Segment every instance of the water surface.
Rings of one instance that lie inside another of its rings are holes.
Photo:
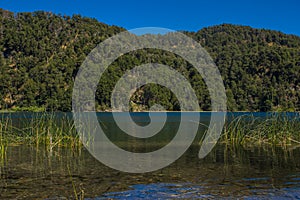
[[[74,199],[75,195],[89,199],[156,199],[177,198],[190,199],[201,198],[208,199],[215,198],[272,199],[300,199],[300,149],[296,146],[285,148],[268,146],[256,147],[240,147],[228,146],[219,143],[207,157],[200,160],[198,156],[199,147],[198,143],[206,127],[200,125],[198,133],[194,143],[181,158],[169,166],[151,173],[135,174],[125,173],[109,168],[93,158],[85,148],[75,149],[60,147],[56,147],[50,151],[42,145],[38,146],[28,145],[6,146],[6,156],[0,161],[0,199]],[[164,144],[171,140],[178,125],[178,114],[172,113],[160,135],[148,140],[138,140],[123,134],[111,119],[111,113],[99,115],[102,125],[106,127],[107,135],[119,146],[130,151],[145,152],[161,148]],[[146,113],[140,113],[133,116],[137,123],[144,124],[150,123]],[[201,117],[201,123],[205,124],[209,123],[209,113],[203,113]],[[259,117],[264,117],[261,113]]]

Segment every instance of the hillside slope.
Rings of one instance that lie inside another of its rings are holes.
[[[40,107],[50,110],[71,111],[71,105],[72,85],[78,69],[88,53],[99,43],[105,39],[125,29],[115,26],[109,26],[96,20],[75,15],[71,17],[57,15],[45,12],[23,13],[14,13],[0,9],[0,109]],[[249,27],[224,24],[222,25],[205,28],[196,32],[183,32],[198,41],[210,54],[219,68],[223,78],[227,93],[228,101],[228,109],[234,111],[238,110],[261,111],[281,110],[300,111],[300,38],[293,35],[288,35],[275,31],[256,29]],[[110,109],[110,93],[115,83],[124,71],[142,63],[153,62],[158,62],[172,66],[187,77],[196,91],[201,109],[210,110],[210,103],[209,96],[204,83],[200,75],[182,59],[170,53],[156,50],[142,50],[121,57],[115,62],[111,66],[104,77],[100,81],[96,95],[97,109],[101,110]],[[168,90],[160,86],[149,84],[139,89],[132,98],[131,104],[133,110],[142,110],[147,109],[155,103],[161,103],[169,110],[180,110],[176,97]]]

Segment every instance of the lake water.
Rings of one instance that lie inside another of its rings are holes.
[[[206,128],[199,126],[198,134],[192,146],[187,150],[185,154],[172,164],[160,170],[148,173],[136,174],[121,172],[110,168],[97,161],[85,148],[79,149],[74,149],[59,147],[54,148],[51,152],[41,146],[40,147],[25,145],[10,146],[6,147],[6,157],[0,161],[0,199],[75,199],[75,193],[79,196],[88,199],[168,199],[172,198],[191,199],[203,198],[208,199],[217,198],[230,199],[234,198],[251,199],[300,199],[300,147],[294,146],[289,148],[273,147],[269,146],[248,148],[242,147],[228,146],[218,143],[211,153],[203,159],[198,158],[199,147],[198,142]],[[169,113],[169,119],[160,135],[148,141],[139,141],[122,134],[113,121],[110,113],[103,113],[98,115],[106,128],[108,137],[112,132],[110,139],[117,142],[125,149],[140,152],[161,148],[163,144],[171,140],[178,124],[178,113]],[[146,113],[137,113],[132,116],[138,124],[146,124],[150,121]],[[201,123],[205,124],[209,123],[209,113],[201,113]],[[14,115],[16,121],[24,120],[24,113]],[[242,113],[231,113],[228,117],[235,117]],[[256,113],[260,118],[270,114]],[[25,120],[31,117],[30,113],[26,115]],[[293,113],[288,116],[298,115]]]

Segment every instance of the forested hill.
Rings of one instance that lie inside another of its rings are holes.
[[[109,37],[124,30],[120,27],[106,25],[96,20],[75,15],[71,17],[57,15],[47,12],[21,13],[14,13],[0,9],[0,109],[35,108],[41,108],[48,110],[70,111],[73,82],[79,67],[89,52],[99,43]],[[300,40],[298,36],[284,34],[276,31],[256,29],[249,27],[224,24],[222,25],[205,28],[197,32],[183,32],[198,41],[208,51],[215,61],[222,75],[226,89],[228,101],[228,109],[234,111],[269,111],[273,110],[280,111],[300,111]],[[206,87],[200,75],[187,63],[179,57],[167,52],[149,49],[139,51],[122,56],[110,66],[100,81],[96,95],[97,110],[107,110],[110,106],[110,93],[115,83],[125,71],[138,65],[150,62],[158,62],[173,67],[189,79],[199,99],[199,104],[202,110],[210,110],[210,101]],[[159,85],[148,84],[137,90],[131,99],[132,110],[145,110],[155,103],[160,103],[170,110],[180,110],[176,97],[167,89]]]

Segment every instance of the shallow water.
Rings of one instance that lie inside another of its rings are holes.
[[[300,148],[286,151],[279,149],[231,149],[220,144],[203,161],[197,158],[198,146],[193,146],[176,162],[165,168],[154,172],[141,174],[132,174],[120,172],[109,168],[98,162],[84,149],[75,152],[67,148],[58,148],[50,152],[43,148],[39,148],[22,145],[23,146],[8,146],[6,159],[1,163],[0,172],[1,176],[0,187],[0,199],[41,199],[74,198],[75,190],[78,195],[83,195],[87,198],[111,199],[130,199],[149,198],[153,199],[176,198],[236,198],[240,197],[251,199],[258,197],[271,198],[300,198]]]
[[[6,147],[6,153],[3,159],[0,159],[0,199],[75,199],[75,195],[89,199],[167,199],[174,198],[191,199],[202,198],[207,199],[216,198],[269,199],[300,199],[300,148],[294,147],[283,149],[279,147],[255,147],[248,148],[228,146],[219,143],[208,156],[203,159],[197,158],[200,146],[196,144],[205,128],[200,128],[195,144],[191,146],[183,156],[175,162],[167,167],[150,173],[134,174],[117,171],[104,165],[91,156],[87,149],[55,148],[50,151],[45,146],[34,146],[22,145]],[[167,142],[171,139],[176,125],[176,116],[167,122],[164,132],[170,134],[164,134],[145,143],[138,144],[135,140],[126,136],[121,137],[121,133],[108,117],[104,116],[106,120],[105,125],[108,131],[115,134],[110,138],[120,143],[120,147],[142,152],[161,147],[161,141]],[[147,123],[142,113],[135,116],[137,123]],[[203,123],[209,121],[206,117],[201,118]]]

